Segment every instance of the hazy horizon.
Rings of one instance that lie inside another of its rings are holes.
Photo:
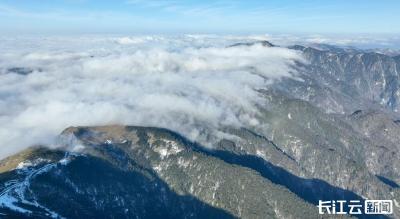
[[[400,6],[400,2],[392,0],[378,1],[363,1],[359,0],[349,1],[340,0],[326,4],[326,2],[312,0],[300,1],[289,0],[279,1],[275,0],[266,2],[253,0],[247,1],[227,1],[223,0],[213,1],[183,1],[175,0],[171,1],[161,0],[146,1],[142,0],[95,1],[91,0],[44,0],[40,1],[14,0],[0,0],[0,34],[7,34],[146,34],[177,34],[192,33],[203,34],[207,33],[222,34],[260,34],[264,33],[301,35],[320,34],[338,34],[352,36],[360,34],[365,35],[398,35],[400,31],[396,21],[400,20],[400,16],[397,10]]]

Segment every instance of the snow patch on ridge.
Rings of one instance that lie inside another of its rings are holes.
[[[55,212],[40,204],[35,200],[28,200],[25,195],[29,188],[33,179],[37,176],[48,172],[55,167],[60,164],[65,166],[70,160],[69,155],[70,154],[66,153],[65,157],[57,162],[49,163],[49,160],[40,158],[33,161],[29,161],[21,162],[16,169],[19,170],[19,174],[24,175],[22,179],[18,180],[14,180],[6,182],[4,190],[0,194],[0,206],[10,209],[10,210],[26,214],[32,213],[31,211],[19,206],[19,204],[22,204],[34,207],[39,208],[45,212],[46,216],[53,218],[64,218]]]

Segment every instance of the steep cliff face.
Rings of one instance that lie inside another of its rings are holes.
[[[400,90],[399,81],[400,77],[399,72],[399,58],[383,54],[370,51],[356,50],[346,50],[336,47],[318,48],[299,46],[292,46],[291,48],[299,51],[305,56],[309,63],[303,66],[302,65],[300,77],[305,81],[299,82],[290,81],[292,82],[285,81],[279,87],[300,98],[308,100],[325,109],[329,112],[342,113],[350,113],[361,107],[370,107],[374,105],[379,105],[394,112],[398,112],[400,108],[399,104]],[[286,83],[291,83],[289,88]]]

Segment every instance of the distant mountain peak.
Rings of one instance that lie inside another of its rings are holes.
[[[261,40],[261,41],[250,42],[246,42],[238,43],[228,46],[229,47],[233,47],[248,46],[261,45],[265,47],[276,47],[276,45],[275,45],[270,42],[265,40]]]

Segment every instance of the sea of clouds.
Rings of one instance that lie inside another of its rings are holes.
[[[257,90],[283,77],[295,77],[295,72],[292,67],[296,61],[302,61],[300,54],[292,50],[276,47],[268,48],[258,44],[251,46],[226,47],[234,43],[258,40],[252,37],[225,37],[187,35],[178,37],[154,36],[114,37],[87,36],[83,37],[36,37],[2,38],[0,44],[0,143],[0,159],[35,144],[51,144],[60,132],[70,126],[87,126],[117,124],[162,127],[176,131],[193,140],[198,141],[206,145],[210,135],[215,137],[222,136],[221,127],[255,127],[263,125],[257,120],[257,106],[263,105],[263,100]]]

